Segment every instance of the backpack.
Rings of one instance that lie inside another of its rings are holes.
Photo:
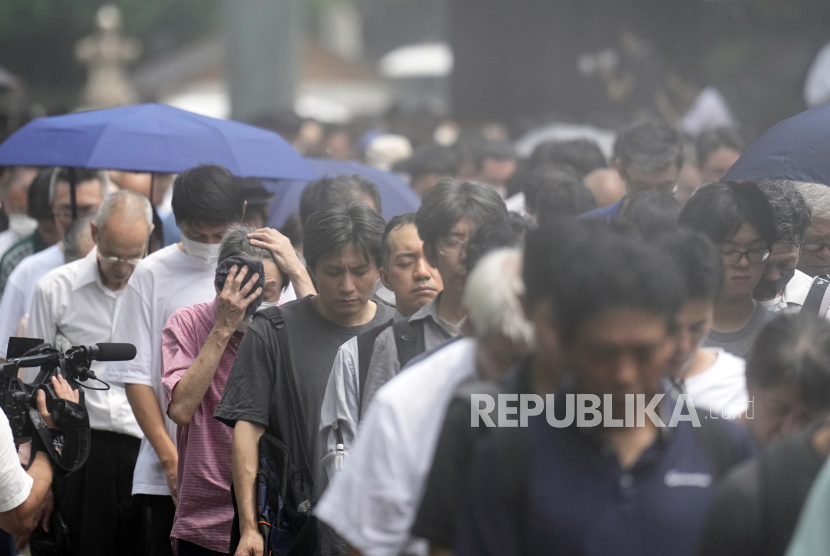
[[[265,554],[284,556],[312,555],[317,553],[318,523],[312,512],[312,501],[314,497],[314,485],[304,446],[300,455],[292,454],[280,438],[267,431],[258,440],[258,471],[256,477],[257,508],[259,525],[264,540]],[[290,387],[289,398],[294,416],[293,426],[297,427],[295,404],[296,390],[290,370],[290,357],[283,316],[280,307],[272,307],[259,312],[272,322]],[[239,542],[238,523],[238,513],[234,496],[234,521],[230,553],[234,553]]]

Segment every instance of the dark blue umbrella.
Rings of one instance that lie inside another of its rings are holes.
[[[830,185],[830,103],[812,109],[778,123],[770,129],[750,146],[726,174],[723,180],[751,180],[765,178],[777,178]]]
[[[381,196],[383,216],[388,221],[394,216],[417,211],[420,204],[420,199],[405,182],[393,174],[376,169],[357,162],[308,158],[308,162],[321,177],[335,177],[343,175],[358,174],[368,178],[378,185]],[[299,209],[300,197],[307,181],[281,181],[263,180],[265,187],[274,192],[275,197],[271,204],[268,227],[280,228],[288,217]]]
[[[159,104],[145,104],[36,119],[16,132],[0,145],[0,165],[62,166],[131,171],[177,173],[200,164],[217,164],[225,167],[236,176],[301,180],[309,180],[317,177],[310,164],[276,133],[232,121],[220,120]]]

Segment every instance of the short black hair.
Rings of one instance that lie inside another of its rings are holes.
[[[314,273],[318,260],[331,252],[338,252],[350,243],[370,262],[379,268],[382,260],[382,239],[385,223],[381,215],[364,203],[355,201],[346,206],[330,205],[312,214],[303,232],[304,240],[303,253],[309,270]]]
[[[466,249],[465,267],[469,273],[487,253],[500,248],[518,247],[522,245],[527,231],[533,228],[533,222],[529,218],[516,213],[510,213],[505,217],[496,217],[483,223],[469,239]]]
[[[730,240],[744,223],[750,224],[767,244],[769,249],[777,238],[777,231],[771,207],[764,195],[756,184],[750,181],[731,181],[706,184],[698,189],[681,211],[679,220],[681,225],[704,233],[716,244],[724,243]]]
[[[607,162],[605,156],[596,142],[588,139],[574,139],[576,140],[561,141],[555,140],[543,142],[535,148],[528,161],[530,167],[534,169],[543,164],[552,164],[571,166],[581,180],[588,174],[597,169],[607,167]]]
[[[623,215],[622,220],[631,223],[637,229],[644,239],[651,240],[665,233],[679,229],[679,218],[681,207],[674,195],[668,192],[647,192],[633,199]]]
[[[39,170],[35,178],[29,187],[27,194],[27,215],[36,220],[48,220],[54,218],[54,216],[49,199],[49,194],[51,178],[53,170],[51,167]]]
[[[543,166],[531,174],[527,184],[531,186],[531,197],[526,193],[525,201],[530,212],[535,215],[540,225],[559,218],[576,217],[596,208],[596,203],[593,195],[572,170],[568,167]]]
[[[244,199],[243,192],[236,179],[226,168],[216,165],[201,165],[184,171],[175,178],[172,199],[172,208],[177,226],[187,222],[203,222],[209,225],[220,225],[241,221],[244,213]]]
[[[321,192],[320,202],[323,207],[332,204],[337,204],[345,206],[354,201],[361,201],[366,197],[371,199],[377,211],[382,215],[382,209],[380,192],[378,186],[371,180],[361,175],[356,174],[339,176],[333,179],[325,190]]]
[[[506,139],[492,139],[484,137],[480,137],[473,144],[473,152],[474,164],[477,170],[481,170],[484,160],[488,158],[503,160],[512,159],[516,159],[516,153],[511,143]]]
[[[387,223],[382,236],[382,254],[383,258],[382,265],[384,268],[389,263],[388,259],[389,255],[388,250],[388,239],[391,232],[399,229],[407,225],[411,225],[415,226],[415,213],[407,213],[393,217],[388,223]]]
[[[528,304],[533,307],[545,299],[550,299],[556,326],[564,342],[573,341],[584,323],[595,316],[611,310],[625,308],[640,310],[663,317],[671,331],[674,324],[674,316],[683,299],[683,288],[680,276],[665,253],[626,235],[618,235],[600,222],[573,220],[562,220],[528,232],[526,239],[523,276]]]
[[[306,226],[308,219],[321,205],[321,199],[324,195],[334,180],[334,178],[325,177],[318,180],[308,182],[304,188],[301,194],[299,206],[299,216],[302,227]]]
[[[674,266],[679,272],[683,281],[686,300],[708,300],[714,302],[718,299],[723,285],[724,278],[722,260],[710,239],[702,233],[686,229],[678,229],[659,238],[654,243],[672,259]]]
[[[744,146],[743,141],[738,133],[735,129],[727,127],[719,127],[703,131],[698,135],[695,144],[695,150],[697,154],[697,163],[699,167],[703,167],[710,156],[717,151],[723,148],[731,149],[739,153],[743,152]]]
[[[801,313],[793,315],[782,315],[765,324],[759,331],[747,356],[746,369],[747,385],[765,388],[774,386],[785,380],[791,380],[795,382],[801,400],[811,409],[823,411],[830,410],[830,322],[810,314]]]
[[[762,180],[758,186],[770,204],[777,229],[778,240],[790,242],[800,242],[805,236],[807,229],[811,226],[812,214],[810,207],[796,187],[794,181],[776,179],[774,180]]]
[[[425,193],[416,215],[416,223],[419,235],[425,244],[433,245],[450,230],[462,216],[467,215],[478,225],[496,216],[506,216],[507,210],[504,201],[492,187],[472,182],[459,183],[453,179],[445,178]]]
[[[684,157],[681,136],[678,131],[664,122],[657,120],[648,120],[623,129],[620,133],[614,145],[614,158],[619,160],[624,168],[634,166],[648,172],[662,172],[673,164],[679,169],[683,166]]]
[[[410,175],[413,180],[425,175],[434,174],[444,177],[451,177],[455,175],[457,171],[459,163],[459,158],[455,151],[447,147],[433,143],[425,143],[416,148],[409,160],[404,163],[403,168]]]

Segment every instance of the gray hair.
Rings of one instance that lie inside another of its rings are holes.
[[[101,185],[101,194],[102,198],[106,197],[109,193],[111,189],[111,183],[108,173],[102,170],[92,170],[81,168],[75,168],[77,183],[81,183],[93,179],[98,179]],[[55,167],[52,171],[49,186],[49,202],[54,201],[57,184],[62,181],[68,182],[68,174],[69,168],[65,167]]]
[[[812,217],[816,217],[824,219],[830,220],[830,188],[826,185],[814,183],[802,182],[792,182],[811,209],[812,213]]]
[[[244,224],[237,224],[230,228],[220,242],[218,263],[232,256],[241,256],[257,260],[269,260],[279,267],[271,251],[251,244],[248,234],[255,232],[256,230],[253,226]]]
[[[782,179],[769,179],[760,181],[758,185],[769,203],[772,210],[779,240],[790,241],[802,241],[811,223],[811,208],[796,187],[796,182]]]
[[[151,204],[147,198],[140,194],[130,190],[121,190],[112,194],[105,196],[95,216],[95,224],[99,234],[103,233],[110,218],[116,213],[121,219],[131,223],[136,220],[143,217],[148,225],[148,233],[153,229],[153,217]]]
[[[92,233],[90,224],[95,218],[96,214],[91,214],[79,217],[72,222],[64,235],[63,242],[64,262],[69,263],[84,257],[86,255],[82,251],[82,243],[87,239],[91,244],[92,240],[91,237]]]
[[[534,329],[532,323],[526,320],[520,297],[526,292],[521,276],[522,272],[522,251],[513,247],[493,251],[484,256],[478,263],[468,277],[463,297],[463,301],[469,312],[468,316],[478,337],[483,337],[489,334],[499,334],[510,340],[515,345],[532,346],[534,338]]]

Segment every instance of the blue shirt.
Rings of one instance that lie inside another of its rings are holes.
[[[510,556],[528,555],[633,556],[695,556],[703,520],[713,495],[711,465],[690,422],[679,422],[676,428],[663,429],[655,442],[642,453],[638,461],[629,469],[622,469],[615,455],[601,444],[593,429],[549,427],[544,414],[529,419],[528,429],[497,429],[480,442],[472,463],[467,504],[461,514],[455,553],[461,556],[477,555]],[[748,435],[736,425],[726,422],[738,454],[745,459],[753,453]],[[506,435],[527,432],[526,464],[515,463],[523,459],[504,455],[517,445],[505,441]],[[525,466],[523,482],[529,485],[525,495],[517,495],[516,466]]]
[[[579,216],[580,219],[596,218],[601,219],[608,223],[614,222],[620,219],[620,214],[623,203],[626,197],[624,195],[619,201],[611,205],[594,209]]]

